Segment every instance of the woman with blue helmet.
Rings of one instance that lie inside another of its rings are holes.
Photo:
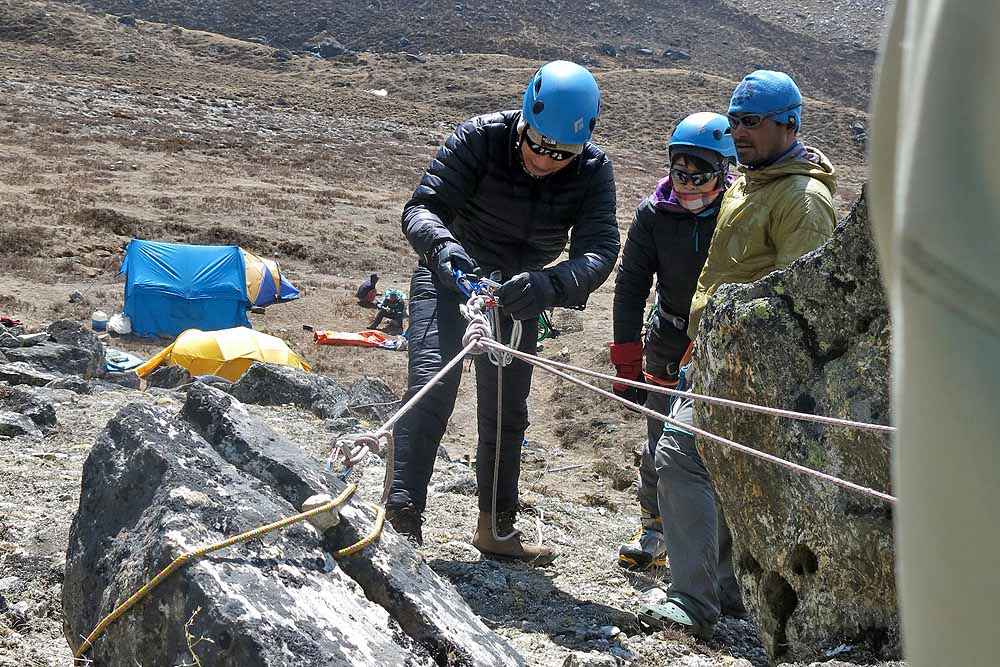
[[[460,125],[439,150],[403,211],[402,229],[420,259],[410,285],[407,400],[461,350],[461,339],[467,324],[458,307],[465,301],[456,284],[455,270],[489,276],[498,271],[502,285],[496,293],[503,315],[499,338],[508,341],[514,320],[522,321],[521,351],[535,353],[538,314],[555,306],[581,306],[610,275],[620,250],[613,167],[604,153],[589,141],[600,112],[600,97],[595,79],[584,67],[565,61],[554,61],[535,71],[524,93],[521,109],[481,115]],[[503,370],[502,425],[497,482],[494,486],[494,462],[497,456],[497,370],[484,355],[476,356],[478,428],[477,471],[479,516],[472,544],[486,556],[545,564],[556,557],[551,547],[522,543],[515,525],[521,445],[528,422],[527,398],[530,388],[532,367],[516,359]],[[458,368],[429,390],[429,395],[398,421],[394,429],[395,459],[386,517],[395,529],[420,543],[422,517],[437,450],[457,398],[461,372]],[[569,258],[555,264],[568,243]]]
[[[737,156],[727,117],[703,111],[684,118],[674,129],[668,145],[669,173],[658,183],[653,193],[638,206],[626,241],[615,284],[614,309],[614,339],[610,356],[619,377],[677,388],[682,360],[691,343],[686,333],[688,313],[702,268],[706,260],[722,196],[731,179],[727,167]],[[666,494],[671,469],[678,467],[660,448],[672,445],[669,438],[664,443],[664,423],[647,417],[647,444],[641,455],[638,492],[642,524],[631,542],[620,546],[619,565],[640,570],[665,563],[670,539],[666,532],[678,526],[692,540],[718,552],[724,566],[716,576],[716,563],[684,562],[685,548],[669,553],[673,582],[682,589],[690,584],[683,579],[690,569],[701,568],[706,573],[691,586],[697,596],[703,588],[710,588],[715,600],[714,617],[688,619],[687,627],[695,634],[703,635],[718,620],[720,591],[727,613],[742,612],[742,605],[729,559],[731,540],[721,516],[716,525],[692,525],[684,520],[684,508],[677,504],[677,483]],[[667,396],[621,385],[613,385],[616,393],[665,414],[671,404]],[[656,280],[656,304],[643,335],[643,312],[655,276]]]

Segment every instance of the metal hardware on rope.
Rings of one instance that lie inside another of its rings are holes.
[[[476,346],[474,353],[479,354],[485,351],[490,361],[497,369],[496,437],[491,506],[491,531],[493,537],[497,542],[511,540],[521,533],[512,526],[510,534],[500,535],[497,526],[497,490],[501,454],[502,420],[503,368],[512,362],[513,355],[483,346],[486,341],[493,342],[502,335],[500,305],[493,293],[500,283],[494,280],[481,278],[473,280],[461,272],[456,270],[455,277],[460,290],[470,298],[460,309],[463,315],[469,322],[462,341]],[[513,348],[519,347],[522,333],[521,321],[512,319],[511,335],[508,341]],[[542,527],[539,521],[539,548],[543,539]]]
[[[513,349],[491,340],[485,340],[482,344],[503,350],[527,362],[542,368],[576,385],[589,389],[601,395],[626,405],[656,419],[667,423],[678,428],[744,453],[785,467],[790,469],[887,502],[896,503],[895,497],[786,460],[771,454],[737,443],[694,426],[683,424],[668,416],[634,403],[559,370],[555,363]]]

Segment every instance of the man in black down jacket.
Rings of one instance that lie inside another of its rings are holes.
[[[499,271],[503,285],[495,293],[504,313],[499,340],[509,341],[514,318],[522,322],[521,351],[535,353],[538,314],[555,306],[584,306],[589,295],[607,279],[620,252],[612,162],[589,139],[601,107],[596,83],[585,67],[557,60],[538,69],[527,88],[522,110],[486,114],[462,123],[439,150],[402,213],[402,230],[420,258],[410,286],[408,399],[461,350],[461,339],[467,325],[458,308],[465,299],[456,286],[454,270],[485,275]],[[486,556],[545,564],[556,557],[550,548],[521,543],[515,528],[521,446],[528,423],[527,397],[530,389],[531,365],[515,359],[504,368],[501,442],[495,525],[492,513],[494,463],[497,450],[496,436],[497,368],[484,356],[476,357],[478,424],[477,474],[480,513],[473,543]],[[459,365],[394,426],[395,461],[386,517],[396,530],[422,543],[422,516],[436,452],[457,398],[462,373]],[[569,239],[569,258],[546,269],[563,251]]]

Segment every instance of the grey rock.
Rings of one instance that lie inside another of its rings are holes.
[[[130,14],[126,15],[118,16],[118,22],[126,27],[137,28],[137,21],[135,15]]]
[[[45,385],[46,388],[59,389],[64,389],[77,394],[86,395],[94,393],[94,386],[92,383],[75,376],[70,376],[57,379]]]
[[[17,361],[0,364],[0,380],[12,385],[26,385],[40,387],[60,377],[60,375],[44,371],[28,363]]]
[[[57,422],[56,411],[53,403],[41,396],[33,390],[22,387],[13,387],[0,385],[0,409],[20,414],[28,418],[38,427],[45,428],[55,426]]]
[[[663,51],[663,57],[674,61],[687,61],[691,60],[691,55],[686,51],[679,49],[669,48]]]
[[[5,354],[11,362],[23,362],[48,371],[63,374],[78,375],[87,378],[96,377],[96,360],[92,353],[84,348],[52,342],[43,342],[32,346],[6,350]]]
[[[1,348],[0,351],[0,364],[4,364],[9,362],[9,360],[3,352]]]
[[[21,346],[28,347],[39,344],[48,340],[49,340],[49,336],[48,332],[43,331],[30,334],[18,334],[18,338],[20,342]]]
[[[365,376],[353,383],[348,390],[350,396],[348,405],[352,414],[362,418],[381,423],[389,419],[401,405],[399,398],[381,378]]]
[[[292,53],[286,49],[278,49],[272,52],[272,58],[279,62],[285,62],[290,61],[293,57]]]
[[[616,57],[619,49],[608,43],[600,43],[596,48],[598,52],[604,55],[611,57]]]
[[[241,402],[263,405],[293,404],[310,411],[323,419],[334,419],[343,415],[348,409],[350,398],[349,390],[333,379],[326,376],[280,365],[259,363],[255,363],[232,385],[229,392]]]
[[[105,349],[103,344],[95,332],[77,322],[69,320],[59,320],[50,324],[47,329],[50,337],[54,342],[83,349],[90,353],[92,361],[88,368],[86,373],[77,373],[87,377],[97,377],[104,374],[106,368]]]
[[[654,55],[654,51],[652,49],[640,47],[636,49],[637,56],[638,55],[646,57],[650,57]]]
[[[19,338],[15,335],[6,330],[0,328],[0,348],[19,348],[22,344]]]
[[[12,575],[0,579],[0,593],[16,593],[25,589],[25,582],[18,577]]]
[[[734,535],[736,564],[746,604],[756,620],[770,658],[806,661],[822,658],[825,650],[847,643],[881,660],[897,659],[900,653],[891,506],[884,502],[705,442],[698,443],[715,482]],[[696,387],[705,394],[868,422],[885,423],[890,420],[889,381],[890,323],[869,228],[866,203],[863,197],[825,245],[787,268],[752,284],[723,286],[713,299],[699,330]],[[789,460],[885,492],[891,492],[889,439],[883,434],[772,418],[696,403],[695,421],[700,427]]]
[[[21,414],[4,410],[0,410],[0,436],[13,437],[27,435],[39,435],[40,432],[33,422],[27,417]]]
[[[167,579],[122,622],[111,624],[86,655],[95,662],[107,666],[179,664],[189,653],[184,624],[189,623],[191,635],[212,640],[196,643],[199,661],[218,667],[274,667],[296,663],[348,667],[360,664],[392,664],[434,667],[433,658],[376,605],[368,600],[341,567],[327,568],[329,558],[314,528],[301,523],[200,559]],[[275,490],[227,462],[190,427],[169,411],[132,402],[121,409],[98,438],[85,463],[80,504],[71,526],[63,597],[63,617],[74,649],[103,616],[180,554],[280,519],[298,511]]]
[[[69,294],[68,299],[69,303],[73,304],[78,303],[82,303],[84,299],[83,294],[79,291],[74,291]],[[118,20],[121,22],[121,19]]]
[[[147,387],[151,388],[174,389],[190,382],[191,382],[191,376],[189,372],[185,367],[177,365],[166,365],[158,368],[151,373],[147,378]]]
[[[524,666],[524,661],[507,642],[487,628],[454,588],[427,566],[408,542],[386,525],[378,541],[361,552],[338,560],[339,568],[360,585],[367,599],[383,606],[408,635],[437,655],[445,651],[454,656],[455,664],[488,667]],[[323,472],[321,464],[305,456],[301,449],[254,420],[237,400],[212,387],[196,384],[189,388],[182,415],[227,461],[279,493],[292,507],[300,507],[304,500],[318,492],[335,496],[343,490],[344,484],[333,475]],[[351,505],[344,508],[336,530],[326,534],[326,547],[331,551],[356,542],[368,534],[375,520],[375,513],[365,507]]]
[[[619,663],[615,656],[602,653],[574,652],[567,656],[561,667],[618,667]]]
[[[322,58],[332,58],[349,54],[350,50],[348,49],[335,38],[326,38],[316,45],[315,49]]]
[[[108,372],[102,377],[102,381],[115,385],[131,389],[140,389],[140,378],[134,371],[125,371],[123,372]]]
[[[437,491],[441,492],[454,493],[469,496],[474,496],[478,495],[478,486],[475,473],[471,468],[460,464],[450,466],[443,481],[435,485]]]

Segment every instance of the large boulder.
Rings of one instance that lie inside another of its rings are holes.
[[[312,412],[324,419],[331,419],[339,417],[347,411],[350,401],[350,391],[335,380],[323,375],[281,365],[254,362],[230,388],[229,392],[241,402],[263,405],[292,404]]]
[[[755,616],[771,659],[808,662],[844,647],[885,660],[900,655],[891,507],[890,503],[827,483],[701,440],[698,444],[716,485],[734,537],[737,568],[747,606]],[[784,269],[752,284],[723,286],[714,297],[701,324],[696,348],[696,389],[701,393],[798,411],[884,424],[890,420],[889,379],[890,323],[869,228],[866,203],[863,197],[825,245]],[[698,403],[694,420],[701,428],[800,464],[832,474],[882,492],[890,492],[890,440],[885,434],[783,419]]]
[[[0,384],[0,409],[20,414],[29,419],[39,428],[46,428],[55,426],[57,421],[55,408],[51,401],[44,398],[34,391],[23,387],[13,387]]]
[[[379,540],[361,552],[337,561],[342,570],[362,587],[367,598],[383,606],[410,637],[429,649],[434,656],[450,656],[444,664],[465,665],[472,667],[513,667],[525,664],[508,643],[487,628],[452,585],[433,571],[402,537],[386,523]],[[252,418],[240,403],[220,390],[196,383],[189,388],[182,415],[227,461],[276,490],[293,506],[298,507],[309,496],[319,493],[338,494],[344,486],[339,479],[321,472],[322,466],[305,455],[300,449]],[[341,514],[342,520],[336,530],[327,534],[326,545],[329,551],[357,542],[370,532],[375,520],[375,511],[352,503]]]
[[[95,332],[78,322],[70,320],[57,320],[46,327],[50,337],[56,343],[83,349],[90,353],[91,361],[86,373],[78,373],[87,378],[102,376],[106,371],[105,347]]]
[[[340,524],[323,535],[304,522],[215,553],[183,567],[117,622],[112,623],[87,656],[106,667],[131,667],[136,664],[190,664],[192,656],[184,625],[193,637],[211,639],[193,645],[199,661],[216,667],[297,665],[520,666],[525,662],[473,614],[453,587],[430,570],[408,542],[386,526],[377,542],[350,557],[334,560],[331,553],[370,532],[376,512],[353,501],[342,509]],[[127,405],[110,421],[85,463],[80,508],[71,530],[64,591],[64,612],[70,642],[75,647],[103,616],[179,554],[296,513],[304,500],[315,493],[340,494],[345,485],[296,447],[252,418],[238,401],[218,389],[197,383],[190,385],[181,415],[138,404]]]
[[[12,362],[0,364],[0,380],[11,385],[24,385],[40,387],[45,385],[54,380],[58,379],[60,375],[47,372],[36,367],[29,363],[18,361],[10,361]]]
[[[26,435],[37,435],[40,433],[38,429],[31,419],[21,414],[0,409],[0,436],[11,437]]]
[[[193,650],[201,663],[221,667],[274,667],[292,664],[336,666],[391,664],[432,667],[434,663],[427,651],[411,640],[382,608],[366,599],[357,585],[324,551],[321,537],[309,523],[300,523],[199,559],[171,576],[119,620],[109,625],[86,656],[104,667],[189,664]],[[80,507],[71,527],[63,600],[67,637],[74,650],[107,614],[180,554],[280,519],[298,511],[270,487],[228,463],[190,427],[165,410],[135,403],[124,406],[100,435],[84,466]],[[185,632],[198,640],[192,647]]]
[[[46,341],[35,345],[9,349],[4,352],[11,362],[23,362],[44,370],[56,373],[78,375],[85,378],[97,377],[98,362],[93,353],[86,348]]]

